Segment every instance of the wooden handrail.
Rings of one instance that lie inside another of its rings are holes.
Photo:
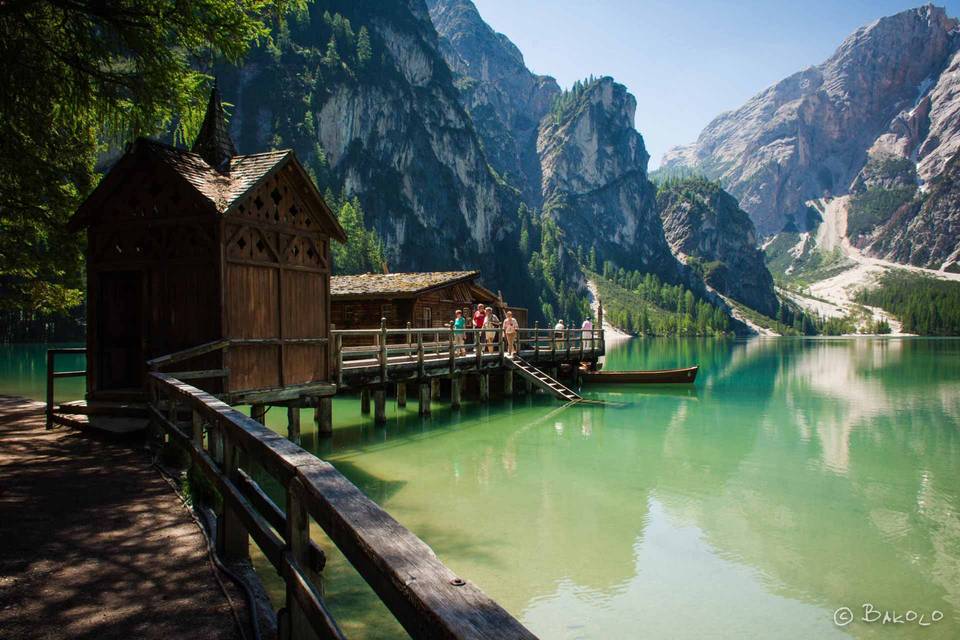
[[[228,347],[231,341],[227,339],[213,341],[154,358],[146,362],[147,366],[152,370],[156,370],[163,366],[189,359]]]
[[[471,583],[463,580],[446,567],[426,544],[392,518],[333,467],[258,422],[238,412],[214,396],[166,374],[151,371],[148,380],[151,387],[151,412],[154,422],[187,447],[199,467],[214,482],[224,499],[224,509],[234,515],[223,518],[223,538],[252,536],[287,583],[289,623],[294,640],[300,637],[298,620],[322,637],[343,637],[324,603],[319,586],[312,577],[308,561],[309,517],[316,521],[413,638],[535,638],[526,628]],[[240,486],[249,478],[235,468],[238,450],[243,452],[243,464],[262,468],[285,488],[289,500],[294,497],[283,531],[276,531],[269,521],[276,523],[277,514],[261,514]],[[195,437],[185,434],[177,420],[177,406],[190,410],[217,435],[207,442],[220,442],[227,455],[223,464],[216,463]]]
[[[74,354],[87,354],[87,349],[82,347],[64,348],[48,349],[46,357],[46,391],[45,414],[45,429],[52,429],[55,419],[54,409],[55,401],[55,379],[87,376],[87,369],[80,370],[56,372],[56,359],[57,355]]]

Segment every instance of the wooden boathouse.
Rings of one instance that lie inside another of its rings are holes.
[[[179,369],[207,372],[205,379],[195,378],[197,387],[240,401],[251,393],[293,387],[304,394],[330,395],[329,338],[330,241],[345,242],[345,233],[291,149],[239,156],[228,133],[218,92],[214,89],[200,133],[190,152],[143,138],[133,143],[74,215],[68,226],[87,232],[87,310],[88,400],[141,396],[146,388],[147,361],[192,348],[178,358]]]
[[[457,309],[463,310],[468,321],[478,302],[492,307],[502,320],[507,310],[511,310],[521,326],[527,326],[527,310],[519,307],[509,307],[500,296],[478,283],[480,271],[467,271],[369,274],[334,276],[331,281],[331,319],[336,327],[355,329],[379,329],[384,319],[388,328],[425,328],[446,327],[451,322]]]
[[[430,401],[439,399],[441,382],[450,387],[450,406],[459,406],[462,383],[470,376],[478,380],[480,402],[489,398],[490,375],[502,376],[504,394],[513,393],[513,375],[567,403],[582,399],[557,379],[564,370],[575,378],[581,362],[594,363],[604,352],[603,330],[521,328],[518,354],[504,353],[504,339],[478,349],[480,330],[465,329],[465,346],[447,322],[455,306],[488,302],[503,311],[502,299],[476,284],[477,271],[407,282],[399,292],[384,285],[357,317],[331,309],[331,242],[345,240],[345,234],[291,149],[239,156],[230,138],[218,91],[213,88],[202,129],[190,152],[142,138],[131,145],[69,222],[71,228],[88,234],[87,348],[47,351],[47,424],[82,425],[77,413],[147,417],[153,443],[179,446],[220,495],[216,544],[218,554],[227,560],[248,560],[252,541],[286,583],[285,605],[277,617],[280,640],[344,638],[324,599],[322,576],[326,552],[310,536],[311,522],[320,527],[413,638],[533,639],[533,635],[482,591],[444,566],[431,549],[374,503],[335,468],[300,447],[300,408],[312,406],[320,435],[331,433],[333,393],[352,389],[376,400],[375,423],[383,424],[386,388],[396,384],[398,406],[404,404],[407,384],[418,385],[421,414],[430,414]],[[56,379],[87,376],[87,403],[55,403]],[[56,371],[56,356],[65,352],[86,352],[86,371]],[[288,429],[286,438],[263,425],[271,406],[286,411]],[[268,485],[281,490],[283,499],[273,501],[264,488]],[[270,477],[263,486],[255,480],[254,470]],[[375,312],[375,326],[357,326]],[[394,321],[387,320],[385,304],[393,304]],[[251,404],[249,417],[233,406]]]

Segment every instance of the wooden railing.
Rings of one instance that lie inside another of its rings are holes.
[[[222,516],[219,521],[218,548],[226,558],[246,557],[251,537],[286,583],[286,605],[279,619],[282,639],[344,637],[324,601],[321,576],[323,553],[310,541],[310,520],[319,525],[413,638],[531,638],[535,637],[499,605],[441,563],[426,544],[392,518],[332,466],[209,394],[169,375],[151,371],[149,378],[152,422],[189,451],[198,470],[212,482],[223,498]],[[253,465],[269,474],[285,490],[285,513],[269,498],[248,473]]]
[[[56,348],[47,350],[46,373],[46,407],[45,412],[47,429],[51,429],[57,420],[55,412],[55,381],[62,378],[75,377],[82,377],[87,375],[87,370],[61,371],[56,371],[56,359],[58,355],[71,355],[86,354],[86,348]]]
[[[380,367],[380,382],[388,381],[390,364],[402,363],[404,359],[415,361],[421,375],[428,364],[435,368],[439,362],[445,362],[451,375],[458,366],[458,360],[468,355],[475,358],[478,368],[489,358],[505,358],[507,344],[503,328],[466,328],[458,332],[452,326],[427,328],[388,328],[383,320],[379,329],[333,330],[331,334],[334,344],[333,361],[335,378],[338,385],[344,385],[344,372],[353,367],[374,365]],[[604,353],[604,338],[602,329],[549,329],[536,327],[518,329],[517,348],[522,355],[532,355],[535,361],[548,356],[553,360],[567,360],[591,358]],[[369,343],[357,346],[344,346],[345,337],[352,342],[359,340]],[[494,335],[493,343],[489,341],[491,331]]]

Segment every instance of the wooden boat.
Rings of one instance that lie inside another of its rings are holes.
[[[581,380],[586,383],[635,384],[691,384],[695,381],[699,366],[675,369],[643,371],[594,371],[581,373]]]

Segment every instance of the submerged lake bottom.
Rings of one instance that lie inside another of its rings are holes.
[[[466,405],[453,412],[440,400],[430,418],[418,417],[415,401],[404,409],[388,404],[388,425],[377,428],[352,396],[334,400],[334,436],[318,439],[305,412],[303,445],[334,465],[406,527],[422,538],[453,571],[475,583],[541,638],[958,638],[960,627],[960,340],[911,338],[759,339],[637,339],[608,344],[606,370],[649,369],[701,365],[695,386],[584,386],[583,396],[613,403],[564,407],[542,394]],[[325,582],[327,602],[350,638],[403,638],[403,631],[352,568],[317,530],[314,535],[329,553]],[[0,392],[37,396],[31,376],[42,372],[44,344],[2,347]],[[282,588],[266,561],[254,558],[278,603]],[[276,409],[268,413],[268,425],[284,434],[284,414]]]

